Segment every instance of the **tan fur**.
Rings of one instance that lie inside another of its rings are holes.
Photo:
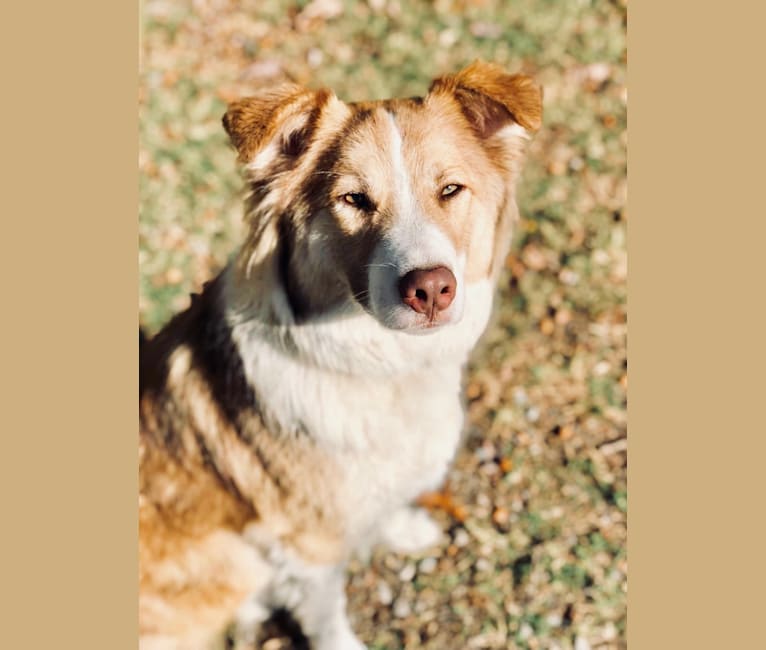
[[[477,61],[455,75],[446,76],[434,81],[430,89],[431,93],[451,95],[456,98],[469,114],[478,130],[486,134],[487,127],[498,126],[492,122],[507,120],[489,102],[497,104],[505,109],[512,119],[529,131],[534,132],[540,128],[542,121],[542,92],[539,86],[530,78],[522,74],[508,75],[500,66]]]
[[[482,283],[498,276],[516,213],[514,187],[523,155],[523,138],[503,130],[514,123],[534,132],[541,124],[541,94],[532,81],[523,75],[506,75],[498,67],[478,62],[457,74],[434,81],[426,98],[345,104],[330,92],[284,86],[231,104],[222,122],[247,171],[251,192],[246,209],[248,234],[233,264],[142,350],[139,455],[140,630],[145,647],[169,638],[167,647],[206,648],[214,644],[241,604],[268,582],[272,567],[256,550],[260,539],[269,539],[309,566],[340,566],[356,542],[349,537],[350,505],[357,496],[345,493],[356,463],[377,464],[342,443],[333,444],[287,416],[284,403],[260,402],[272,375],[254,386],[242,347],[252,335],[268,356],[275,379],[294,354],[306,368],[297,370],[298,381],[324,363],[340,394],[361,382],[335,368],[335,355],[357,352],[333,348],[295,352],[302,322],[313,323],[356,300],[368,310],[365,279],[372,253],[406,210],[444,236],[465,263],[465,284]],[[423,381],[414,369],[388,382],[381,396],[394,404]],[[457,387],[463,350],[455,351],[456,364],[423,375],[441,381],[450,397]],[[451,400],[443,408],[440,394],[433,397],[433,417],[449,414],[451,426],[460,427],[459,405]],[[395,432],[416,449],[436,449],[445,464],[453,450],[441,448],[439,440],[408,441],[404,432]],[[366,211],[343,201],[344,194],[367,193],[375,208]],[[441,197],[442,188],[452,182],[466,187],[452,199]],[[364,453],[384,454],[387,441],[372,440]],[[254,334],[233,333],[238,321],[253,322]],[[401,196],[402,176],[411,179],[411,197]],[[360,495],[361,503],[374,504],[379,495]],[[361,417],[360,429],[375,429]],[[412,463],[411,476],[423,473]],[[413,498],[406,485],[400,494]],[[362,407],[359,398],[347,408]]]

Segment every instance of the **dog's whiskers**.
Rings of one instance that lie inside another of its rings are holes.
[[[398,267],[393,263],[388,262],[390,263],[379,263],[369,264],[365,265],[365,268],[379,267],[382,268],[393,268],[394,270],[398,270]]]
[[[369,297],[369,290],[364,290],[358,293],[352,295],[352,297],[356,300],[362,300],[368,297]]]

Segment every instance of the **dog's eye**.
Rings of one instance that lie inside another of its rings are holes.
[[[449,184],[444,187],[441,192],[441,198],[449,198],[457,194],[462,190],[464,186],[458,184]]]
[[[367,195],[363,193],[347,193],[342,196],[342,200],[346,203],[364,211],[372,211],[374,207],[373,203]]]

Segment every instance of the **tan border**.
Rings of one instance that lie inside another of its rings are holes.
[[[752,96],[763,91],[763,21],[749,3],[635,3],[629,9],[629,258],[630,460],[629,483],[629,640],[633,649],[694,649],[753,648],[763,645],[763,533],[763,487],[754,481],[763,474],[764,372],[762,303],[765,293],[763,189],[764,182],[763,105]]]
[[[136,513],[137,273],[137,142],[136,115],[137,7],[131,3],[91,2],[7,4],[2,16],[3,114],[3,254],[2,365],[6,375],[2,427],[2,585],[7,592],[0,641],[2,648],[93,648],[118,650],[136,647],[137,591]]]

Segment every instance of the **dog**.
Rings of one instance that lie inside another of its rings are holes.
[[[515,191],[528,138],[541,126],[542,98],[540,86],[524,74],[509,74],[495,65],[478,61],[457,73],[435,79],[424,97],[346,104],[330,91],[283,85],[230,104],[222,122],[243,166],[250,192],[245,204],[246,236],[228,266],[158,333],[140,344],[139,527],[139,623],[141,648],[220,648],[229,629],[244,639],[276,609],[289,609],[315,650],[358,650],[364,647],[351,629],[345,611],[345,563],[352,554],[381,543],[406,553],[438,543],[442,532],[424,511],[412,505],[419,494],[440,487],[460,440],[464,417],[461,389],[463,366],[488,322],[497,279],[507,254],[517,211]]]

